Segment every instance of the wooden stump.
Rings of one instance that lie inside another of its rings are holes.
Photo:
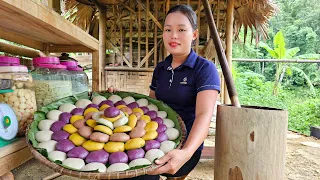
[[[215,156],[214,175],[215,179],[222,180],[269,180],[284,179],[285,173],[285,159],[288,112],[283,110],[263,107],[242,106],[242,108],[224,105],[219,105],[217,111],[217,119],[215,145]]]

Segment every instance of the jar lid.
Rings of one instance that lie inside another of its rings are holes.
[[[20,65],[20,61],[19,58],[13,57],[4,56],[0,56],[0,66],[18,66]]]
[[[66,69],[68,68],[64,65],[58,64],[37,64],[36,67],[39,67],[53,69]]]
[[[18,66],[8,66],[10,67],[6,66],[0,66],[0,73],[16,72],[26,72],[26,73],[28,72],[28,68],[25,66],[22,65]]]
[[[83,68],[77,67],[67,67],[67,70],[72,71],[83,71]]]
[[[33,64],[36,66],[40,64],[60,64],[60,61],[58,57],[35,57],[37,58],[33,58]]]
[[[60,65],[61,64],[67,66],[68,68],[71,67],[78,67],[78,63],[75,61],[61,61]]]

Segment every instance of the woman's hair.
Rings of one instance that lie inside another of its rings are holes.
[[[192,6],[186,5],[177,5],[171,8],[170,9],[167,13],[166,16],[167,17],[170,13],[179,12],[186,16],[191,24],[191,25],[194,31],[195,30],[197,29],[197,18],[196,14],[191,7]]]

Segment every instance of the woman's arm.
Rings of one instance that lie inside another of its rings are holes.
[[[208,134],[210,124],[214,108],[218,94],[218,91],[214,90],[206,90],[198,93],[196,103],[196,117],[188,138],[182,149],[183,150],[185,150],[191,154],[190,158],[193,154],[199,147],[203,142],[207,136]]]
[[[156,99],[155,93],[156,92],[150,89],[149,96],[150,97]]]
[[[163,157],[156,161],[157,164],[166,164],[153,172],[149,173],[154,175],[159,174],[167,173],[174,174],[188,161],[203,142],[208,135],[209,127],[213,112],[216,100],[218,95],[218,91],[214,90],[205,90],[201,91],[197,94],[196,105],[196,117],[192,128],[188,138],[186,142],[181,150],[175,149],[169,152]]]

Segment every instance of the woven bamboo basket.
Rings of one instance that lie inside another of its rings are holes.
[[[40,153],[39,149],[35,148],[31,139],[35,137],[34,128],[37,128],[38,122],[35,116],[35,121],[28,126],[26,134],[27,144],[35,158],[45,165],[57,172],[63,175],[67,175],[79,178],[86,179],[117,179],[130,178],[139,176],[144,175],[148,173],[153,171],[160,166],[155,164],[152,164],[149,166],[141,168],[117,172],[108,172],[104,173],[94,172],[88,172],[73,170],[64,167],[56,163],[51,161],[42,153]],[[186,138],[186,128],[184,123],[180,116],[176,114],[176,120],[172,120],[178,125],[178,129],[180,132],[179,142],[177,144],[176,149],[181,149]],[[64,98],[53,103],[47,106],[42,108],[38,113],[42,111],[45,112],[54,109],[60,105],[64,103],[73,102],[77,99],[85,98],[90,96],[87,95],[82,96],[74,97],[76,96]],[[160,101],[156,100],[144,95],[135,93],[127,92],[119,92],[120,94],[122,93],[133,96],[134,98],[138,97],[145,98],[152,102],[157,102],[171,109],[171,108]],[[105,96],[108,92],[101,92],[98,94]]]

